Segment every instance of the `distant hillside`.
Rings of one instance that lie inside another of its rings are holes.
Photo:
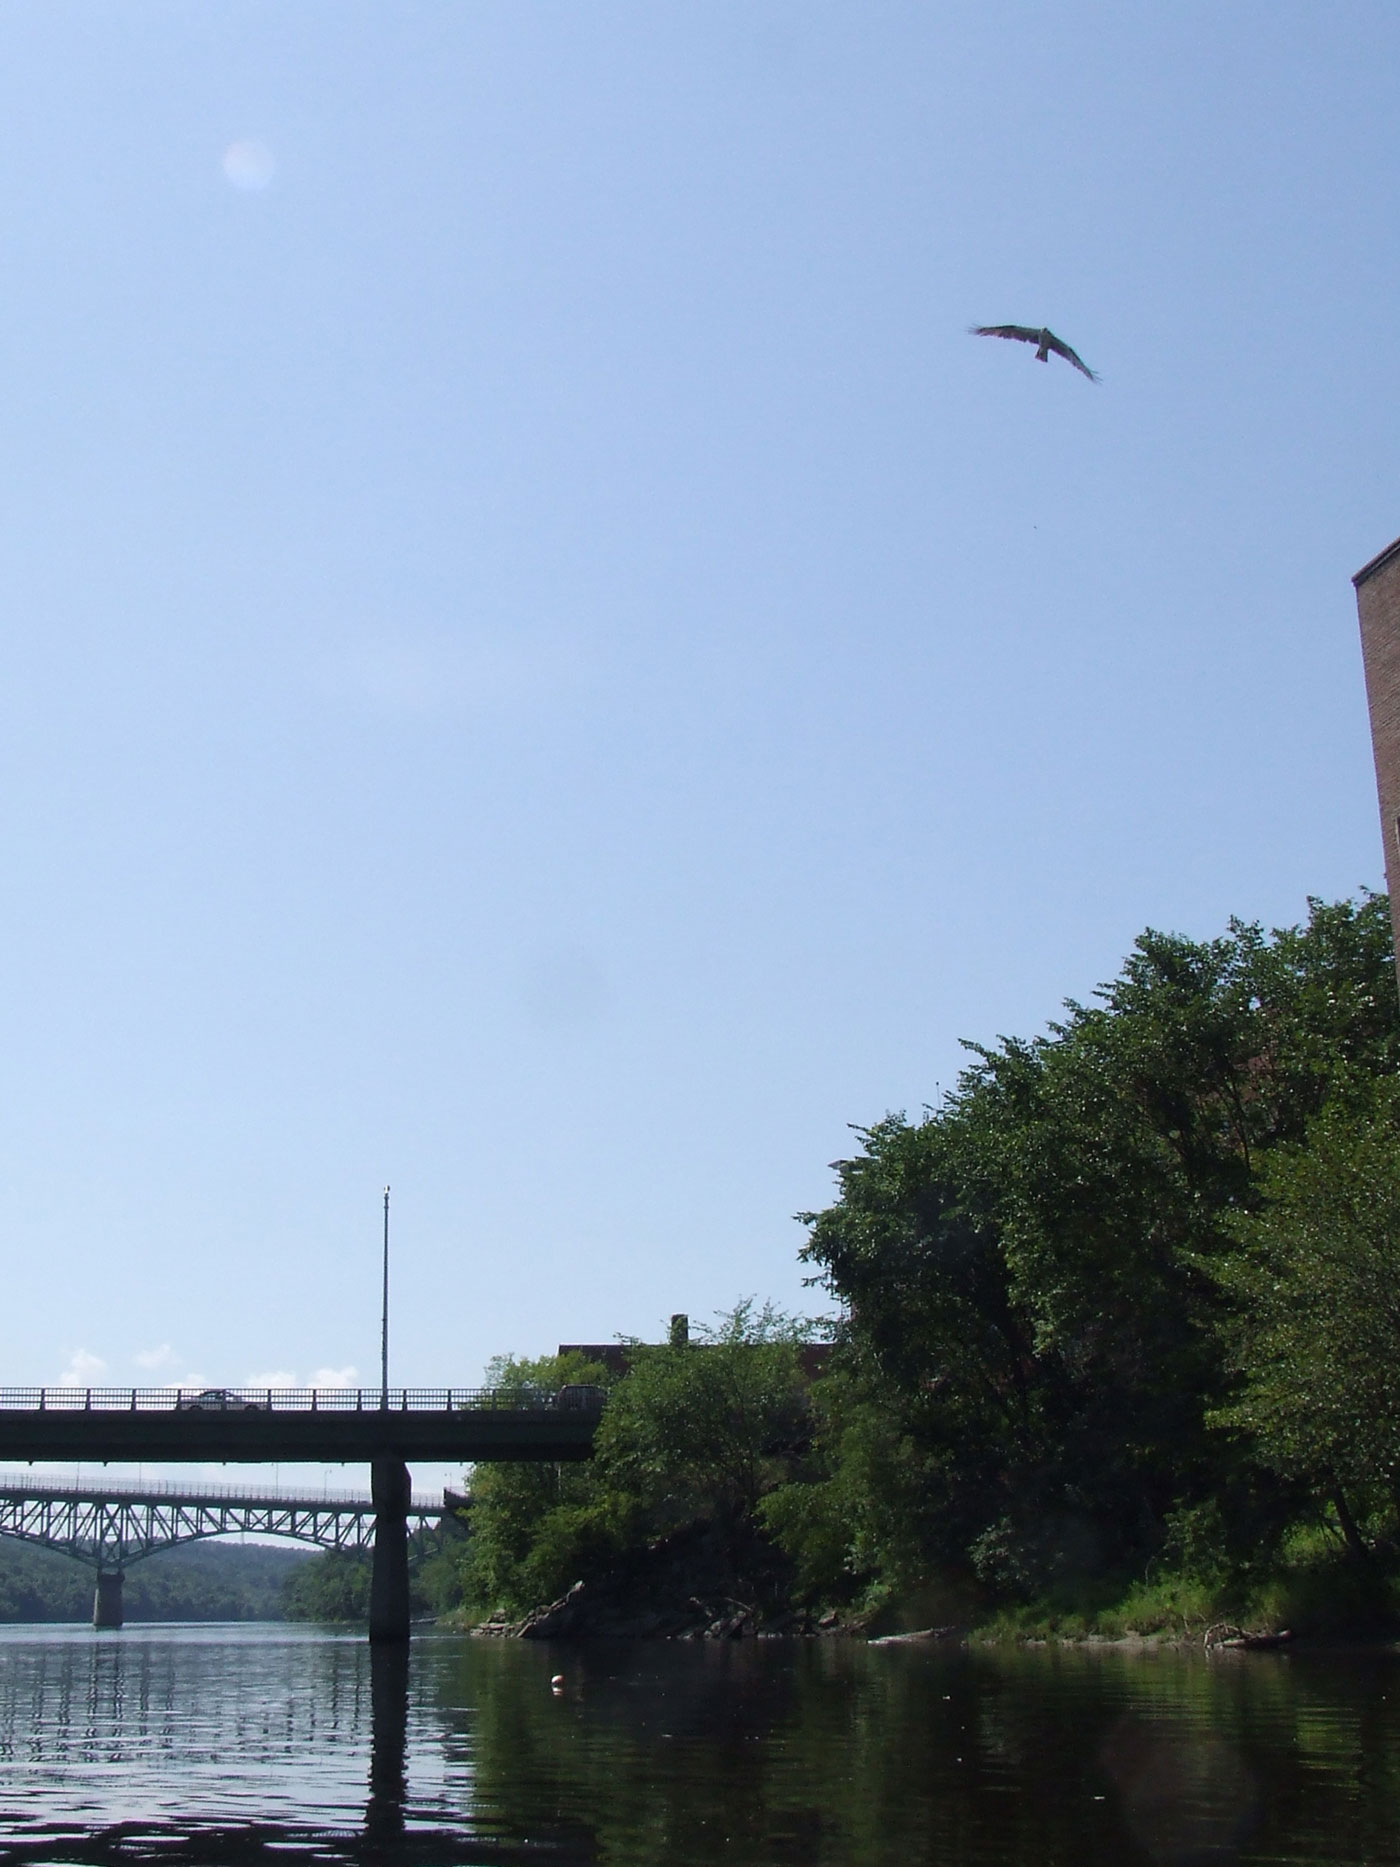
[[[127,1621],[211,1621],[284,1619],[284,1586],[313,1553],[310,1548],[215,1541],[188,1544],[143,1560],[126,1571],[125,1614]],[[0,1622],[84,1621],[92,1616],[94,1571],[65,1556],[9,1538],[0,1538]]]

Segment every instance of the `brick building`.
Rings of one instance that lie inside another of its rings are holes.
[[[1358,571],[1353,580],[1356,589],[1375,768],[1379,799],[1386,880],[1396,938],[1397,963],[1400,967],[1400,542],[1399,538]]]
[[[608,1369],[611,1374],[619,1378],[627,1374],[630,1368],[629,1345],[614,1342],[610,1344],[560,1344],[557,1351],[560,1357],[571,1354],[579,1355]],[[806,1380],[818,1379],[826,1370],[831,1354],[830,1344],[822,1343],[798,1344],[797,1354],[799,1367]],[[683,1346],[689,1342],[688,1318],[682,1314],[671,1318],[670,1342],[672,1346]]]

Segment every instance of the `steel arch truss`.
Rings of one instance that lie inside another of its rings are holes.
[[[330,1550],[369,1550],[374,1540],[374,1507],[369,1500],[181,1495],[150,1495],[5,1486],[0,1489],[0,1537],[12,1537],[62,1553],[101,1571],[118,1572],[146,1557],[186,1543],[237,1533],[289,1538]],[[411,1545],[420,1556],[440,1542],[444,1510],[415,1504],[408,1516]]]

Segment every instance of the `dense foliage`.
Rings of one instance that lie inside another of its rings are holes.
[[[1319,1250],[1334,1249],[1323,1203],[1345,1191],[1347,1170],[1337,1153],[1345,1111],[1396,1070],[1400,1021],[1386,900],[1370,896],[1360,904],[1313,905],[1307,926],[1274,934],[1239,924],[1209,943],[1145,933],[1118,978],[1036,1040],[982,1049],[947,1101],[917,1125],[893,1117],[862,1134],[862,1153],[838,1165],[839,1201],[811,1218],[806,1257],[847,1311],[848,1386],[829,1409],[827,1512],[794,1511],[784,1530],[797,1547],[826,1549],[828,1586],[842,1573],[910,1580],[932,1568],[967,1569],[992,1591],[1024,1596],[1069,1580],[1131,1574],[1181,1541],[1207,1507],[1229,1551],[1259,1558],[1300,1515],[1328,1503],[1350,1514],[1339,1470],[1276,1456],[1259,1436],[1261,1357],[1272,1356],[1278,1398],[1283,1337],[1240,1322],[1259,1297],[1256,1268],[1268,1237],[1279,1263],[1286,1217],[1259,1218],[1291,1186],[1295,1219],[1307,1188]],[[1323,1135],[1332,1136],[1331,1175],[1297,1177]],[[1298,1253],[1272,1297],[1277,1317],[1296,1306]],[[1291,1406],[1306,1411],[1308,1378],[1295,1366]],[[1383,1182],[1384,1134],[1370,1130],[1374,1174]],[[1318,1342],[1297,1331],[1299,1354]]]
[[[373,1558],[370,1550],[321,1550],[299,1565],[287,1578],[281,1594],[280,1613],[287,1620],[329,1623],[362,1624],[368,1622]],[[447,1547],[426,1554],[411,1540],[409,1560],[410,1610],[415,1617],[425,1617],[459,1600],[456,1555],[450,1538]]]
[[[287,1577],[282,1596],[282,1612],[287,1620],[332,1623],[360,1623],[368,1620],[371,1565],[368,1553],[329,1550],[318,1553]]]
[[[1266,1200],[1260,1211],[1241,1216],[1234,1229],[1239,1249],[1214,1269],[1218,1281],[1235,1302],[1223,1332],[1239,1382],[1236,1399],[1215,1416],[1218,1423],[1240,1429],[1268,1469],[1331,1501],[1343,1533],[1355,1551],[1362,1545],[1352,1504],[1374,1515],[1377,1505],[1400,1508],[1400,1167],[1400,1084],[1389,1080],[1340,1098],[1311,1125],[1307,1146],[1279,1149],[1261,1171]]]
[[[605,1571],[625,1550],[656,1541],[701,1519],[713,1528],[713,1553],[730,1587],[753,1593],[771,1585],[772,1550],[765,1549],[756,1516],[760,1498],[793,1475],[805,1453],[811,1431],[797,1346],[813,1331],[770,1309],[743,1303],[692,1342],[663,1345],[628,1344],[629,1372],[618,1381],[604,1368],[575,1357],[498,1361],[490,1371],[493,1384],[527,1384],[552,1389],[567,1382],[590,1382],[612,1388],[590,1462],[557,1465],[496,1464],[477,1467],[472,1486],[471,1534],[459,1569],[463,1599],[477,1610],[523,1610],[559,1595],[575,1581]]]
[[[638,1349],[606,1412],[593,1467],[479,1470],[464,1596],[478,1608],[538,1603],[619,1551],[697,1518],[717,1526],[752,1567],[756,1540],[781,1552],[797,1599],[861,1604],[940,1583],[988,1604],[1054,1598],[1104,1601],[1153,1573],[1256,1579],[1300,1537],[1333,1537],[1359,1560],[1387,1559],[1400,1511],[1400,1410],[1391,1383],[1400,1343],[1400,1090],[1400,1012],[1386,899],[1367,895],[1359,903],[1311,904],[1307,925],[1272,933],[1237,922],[1214,941],[1145,932],[1117,978],[1036,1038],[980,1047],[952,1093],[918,1122],[894,1115],[859,1133],[860,1151],[837,1164],[838,1198],[809,1216],[804,1258],[842,1313],[831,1368],[809,1385],[795,1359],[799,1326],[743,1308],[703,1351]],[[520,1380],[604,1379],[542,1362],[498,1370]]]

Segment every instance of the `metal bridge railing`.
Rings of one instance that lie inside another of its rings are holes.
[[[327,1412],[382,1412],[381,1390],[356,1388],[78,1388],[38,1386],[0,1388],[0,1411],[186,1412],[193,1415],[256,1411],[286,1413]],[[399,1412],[508,1411],[516,1412],[587,1413],[600,1412],[604,1398],[601,1388],[569,1387],[554,1391],[520,1388],[462,1388],[399,1388],[388,1391],[388,1410]]]

